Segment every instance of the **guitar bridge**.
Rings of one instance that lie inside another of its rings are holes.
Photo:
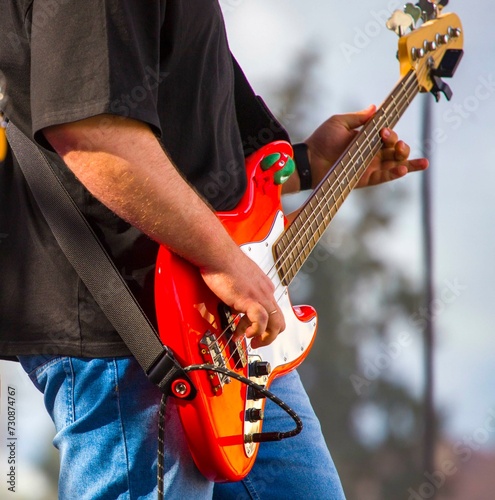
[[[248,357],[244,346],[244,342],[242,338],[235,341],[233,339],[233,335],[236,329],[237,323],[229,307],[224,304],[219,304],[219,314],[224,331],[230,330],[231,334],[228,342],[234,366],[238,368],[241,367],[243,368],[247,366],[248,361]]]
[[[207,331],[200,341],[199,344],[203,359],[206,363],[214,365],[215,367],[219,367],[227,369],[227,364],[224,355],[224,353],[214,333]],[[216,372],[209,372],[209,376],[212,387],[216,395],[222,394],[223,385],[231,383],[231,378],[227,375]]]

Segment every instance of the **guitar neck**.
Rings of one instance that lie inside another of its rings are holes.
[[[335,164],[329,171],[305,203],[297,216],[287,228],[273,247],[278,272],[283,284],[288,286],[309,256],[344,201],[356,185],[382,145],[379,131],[385,127],[390,128],[394,127],[419,91],[418,81],[415,73],[411,71],[402,78],[371,119],[363,127]]]

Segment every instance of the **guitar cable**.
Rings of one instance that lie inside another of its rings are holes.
[[[167,394],[162,394],[161,398],[160,405],[158,420],[158,440],[157,463],[157,484],[158,500],[164,500],[164,454],[165,430],[165,419]]]
[[[303,430],[303,422],[296,412],[283,401],[270,391],[264,387],[241,375],[229,369],[209,364],[198,364],[182,368],[185,373],[202,370],[217,372],[235,379],[262,394],[276,404],[290,416],[296,424],[295,428],[289,431],[281,432],[264,432],[252,434],[250,441],[258,443],[272,441],[278,441],[298,435]],[[166,405],[169,394],[163,394],[161,398],[158,422],[158,443],[157,466],[157,478],[158,500],[164,500],[164,454],[165,432],[165,423]]]

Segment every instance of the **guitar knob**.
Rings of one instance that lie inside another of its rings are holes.
[[[257,422],[261,420],[263,420],[264,414],[262,409],[256,408],[249,408],[246,412],[246,419],[250,422]]]
[[[249,386],[247,390],[247,399],[250,400],[256,401],[261,399],[266,398],[266,395],[258,390],[251,386]]]
[[[280,153],[273,153],[264,157],[260,165],[263,171],[269,170],[271,168],[277,164],[280,160],[282,156]]]
[[[251,377],[261,377],[269,375],[271,371],[271,367],[269,362],[263,361],[255,361],[249,364],[249,373]]]

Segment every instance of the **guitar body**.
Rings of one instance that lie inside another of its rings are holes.
[[[7,152],[7,141],[5,132],[5,128],[1,125],[2,117],[1,113],[0,116],[0,163],[3,162],[6,156]]]
[[[271,248],[284,230],[285,220],[281,207],[281,186],[276,180],[284,176],[283,170],[291,160],[292,150],[290,144],[280,141],[265,146],[247,159],[248,189],[235,210],[216,214],[239,246],[273,279],[276,290],[275,295],[286,319],[286,330],[269,346],[254,350],[247,347],[245,339],[234,343],[231,338],[233,329],[229,328],[230,312],[206,286],[197,268],[164,247],[160,248],[157,261],[156,282],[156,305],[160,338],[164,344],[170,347],[179,363],[184,366],[207,363],[227,368],[268,388],[273,380],[298,366],[308,354],[315,337],[317,320],[315,310],[308,306],[292,307],[286,287],[281,284]],[[214,482],[241,480],[253,466],[259,444],[248,441],[250,435],[261,432],[263,411],[265,400],[248,392],[246,384],[212,371],[199,370],[188,373],[198,392],[195,398],[189,401],[178,398],[177,403],[180,416],[194,461],[204,476]],[[270,364],[272,370],[267,373],[265,362]]]
[[[235,210],[217,214],[232,238],[271,278],[276,288],[275,296],[284,313],[287,328],[271,345],[251,351],[244,341],[232,342],[231,313],[205,285],[197,269],[163,247],[159,250],[156,279],[156,305],[160,338],[164,344],[169,346],[182,366],[210,364],[210,371],[191,371],[189,374],[198,394],[189,401],[181,392],[188,385],[176,386],[179,413],[193,458],[202,474],[212,481],[235,481],[243,478],[251,469],[258,449],[257,436],[261,432],[264,401],[235,379],[211,370],[211,366],[226,368],[267,387],[273,380],[298,366],[306,356],[314,340],[317,322],[315,310],[308,306],[292,307],[285,285],[291,282],[345,199],[355,186],[382,146],[379,131],[385,127],[393,128],[410,103],[419,92],[431,91],[437,98],[442,91],[449,98],[452,92],[440,78],[452,76],[462,55],[463,31],[458,15],[441,13],[444,4],[436,2],[433,19],[400,38],[398,54],[401,67],[401,79],[373,117],[365,124],[315,189],[291,224],[287,226],[281,207],[281,184],[289,175],[289,166],[293,166],[291,146],[284,142],[271,143],[249,157],[247,163],[248,189]],[[414,20],[409,8],[409,13],[399,12],[395,17],[401,22],[389,25],[400,34]],[[275,263],[274,253],[279,256]]]

